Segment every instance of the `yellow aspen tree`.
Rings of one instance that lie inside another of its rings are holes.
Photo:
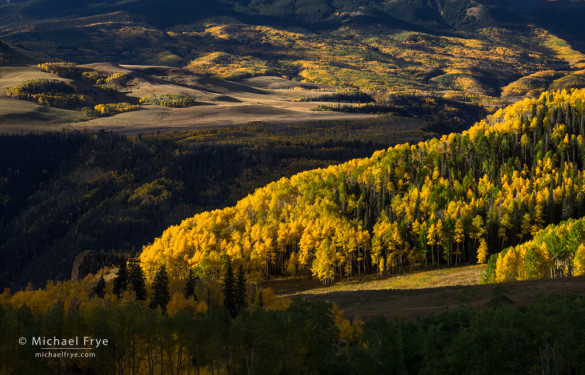
[[[461,260],[462,251],[461,250],[461,245],[464,240],[464,227],[463,222],[461,218],[459,218],[456,222],[454,231],[454,235],[453,238],[456,244],[456,250],[454,253],[456,256],[456,263],[459,263]]]
[[[574,276],[578,276],[585,275],[585,244],[580,244],[575,254],[573,261],[573,274]]]
[[[534,215],[532,228],[531,230],[531,234],[534,235],[544,227],[544,223],[545,223],[543,216],[543,208],[542,204],[538,203],[537,203],[535,207],[535,211]]]
[[[477,252],[478,261],[477,262],[478,264],[482,264],[486,263],[489,256],[489,253],[487,243],[485,239],[481,239],[480,242]]]
[[[502,239],[502,248],[508,239],[507,232],[512,226],[511,223],[511,219],[510,214],[506,212],[501,218],[500,220],[500,224],[498,230],[498,237]]]
[[[427,230],[427,245],[431,245],[431,252],[432,264],[434,265],[435,262],[434,257],[434,247],[437,243],[437,229],[435,223],[431,223]]]

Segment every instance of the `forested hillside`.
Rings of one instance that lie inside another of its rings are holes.
[[[370,155],[374,150],[404,141],[422,139],[426,134],[415,127],[397,125],[394,119],[381,118],[351,123],[314,123],[284,126],[268,126],[262,123],[254,123],[235,128],[209,129],[128,137],[105,132],[94,133],[70,132],[6,136],[0,137],[0,287],[24,288],[28,282],[43,286],[47,279],[62,280],[71,277],[73,260],[78,253],[88,250],[103,254],[96,259],[88,259],[93,273],[112,255],[139,250],[168,227],[198,212],[234,204],[255,189],[281,177],[351,159]]]
[[[507,248],[501,252],[490,257],[485,277],[485,282],[502,282],[516,280],[536,279],[549,277],[578,276],[585,274],[585,217],[575,220],[569,220],[556,225],[551,225],[535,234],[534,239],[513,247]],[[566,205],[565,209],[569,209]]]
[[[584,108],[585,90],[546,92],[537,99],[526,99],[496,113],[463,133],[453,134],[413,145],[403,144],[376,153],[371,157],[298,174],[272,183],[243,199],[234,207],[202,213],[169,228],[142,252],[141,260],[149,277],[163,263],[175,277],[185,277],[189,269],[196,266],[208,273],[218,274],[225,257],[244,265],[248,272],[263,275],[311,275],[325,282],[356,273],[389,273],[419,264],[448,265],[464,262],[485,262],[488,255],[527,240],[548,224],[585,215],[585,198],[583,187],[585,116]]]

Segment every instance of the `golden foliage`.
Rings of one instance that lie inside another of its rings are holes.
[[[146,273],[151,276],[161,263],[176,277],[185,277],[191,267],[198,266],[211,275],[219,275],[224,256],[264,276],[274,273],[311,275],[325,282],[357,272],[384,272],[425,261],[454,263],[461,261],[485,261],[489,252],[516,243],[552,221],[549,211],[565,207],[567,216],[583,182],[583,172],[578,168],[582,150],[577,149],[580,119],[584,117],[585,89],[542,94],[538,99],[526,99],[492,115],[462,134],[451,134],[414,145],[402,144],[377,152],[370,158],[352,160],[340,165],[309,171],[271,183],[238,202],[234,207],[202,213],[169,228],[149,246],[144,247],[141,257]],[[564,261],[548,247],[533,250],[507,251],[499,258],[495,279],[501,281],[544,276],[555,262]],[[510,153],[502,163],[488,160],[490,153]],[[547,134],[545,139],[536,138],[536,131]],[[574,114],[562,112],[558,109],[571,108]],[[561,116],[557,123],[549,119]],[[560,122],[569,119],[570,126]]]

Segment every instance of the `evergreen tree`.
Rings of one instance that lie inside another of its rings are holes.
[[[259,294],[257,302],[257,306],[259,307],[263,307],[264,306],[263,299],[263,295],[261,290],[259,293]]]
[[[196,301],[197,297],[195,293],[195,284],[197,279],[199,278],[194,276],[194,271],[191,269],[189,272],[189,274],[186,282],[185,289],[184,293],[186,298],[188,298],[192,295]]]
[[[136,299],[142,301],[146,300],[146,290],[145,277],[139,259],[133,257],[129,262],[128,277],[128,281],[136,295]]]
[[[97,283],[93,290],[95,294],[96,295],[100,298],[104,298],[105,294],[105,290],[106,286],[105,280],[103,276],[103,274],[101,274],[100,278]]]
[[[247,294],[246,281],[242,265],[240,265],[235,286],[235,302],[237,313],[243,310],[247,307]]]
[[[582,188],[580,188],[577,197],[576,207],[577,213],[577,217],[581,217],[585,216],[585,196],[582,192]]]
[[[237,315],[236,290],[236,285],[234,276],[232,266],[230,261],[228,261],[226,273],[224,277],[223,287],[224,301],[224,305],[234,319]]]
[[[128,283],[128,275],[127,266],[125,258],[122,258],[119,264],[117,273],[115,278],[113,282],[114,284],[113,292],[119,297],[121,293],[125,291]]]
[[[166,311],[166,306],[170,300],[168,273],[167,275],[166,267],[163,265],[161,265],[155,276],[153,286],[154,294],[151,303],[151,308],[156,309],[159,305],[163,311]]]

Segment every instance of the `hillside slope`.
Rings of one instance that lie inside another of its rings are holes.
[[[533,239],[514,247],[506,248],[501,252],[490,257],[485,278],[487,282],[504,282],[508,281],[559,277],[568,276],[579,276],[585,274],[585,217],[575,220],[569,220],[556,225],[551,225],[536,233]],[[564,210],[572,210],[571,206],[564,206]]]
[[[291,124],[311,120],[354,120],[374,117],[366,114],[354,114],[326,111],[313,111],[319,104],[294,100],[300,98],[310,98],[335,92],[335,87],[313,84],[303,84],[277,77],[257,77],[253,80],[235,83],[182,69],[164,66],[120,65],[109,63],[97,63],[83,65],[61,64],[40,64],[45,70],[33,65],[0,66],[0,133],[14,133],[30,131],[51,131],[56,129],[81,130],[112,130],[131,134],[169,130],[190,129],[199,127],[241,125],[254,121]],[[74,101],[65,105],[56,102],[55,96],[44,95],[45,100],[40,103],[36,96],[26,99],[26,95],[9,97],[9,93],[37,80],[63,82],[88,99],[82,105]],[[144,103],[137,110],[113,116],[104,116],[92,109],[95,105],[125,103],[139,106],[141,98],[147,98],[153,95],[171,95],[190,98],[192,104],[183,108],[175,108],[167,106]],[[46,71],[46,66],[68,66],[70,73],[52,74]],[[479,106],[468,106],[479,111]],[[120,76],[117,82],[111,78]]]
[[[281,177],[371,154],[374,150],[405,141],[417,141],[429,136],[420,130],[421,123],[392,118],[381,118],[366,121],[309,123],[292,125],[268,125],[258,122],[236,127],[213,128],[129,137],[106,132],[66,132],[19,135],[0,135],[0,290],[7,286],[15,290],[26,287],[28,282],[41,287],[48,280],[62,280],[72,277],[72,265],[77,254],[91,250],[80,278],[89,272],[94,272],[107,263],[108,254],[127,254],[142,247],[169,226],[202,211],[232,205],[255,189]],[[52,115],[48,110],[38,113],[39,117]]]
[[[421,263],[437,265],[484,261],[488,254],[528,239],[546,224],[585,215],[585,197],[583,189],[583,165],[585,125],[585,89],[542,94],[539,99],[526,99],[494,114],[463,133],[453,134],[414,145],[404,144],[376,153],[370,158],[354,160],[344,164],[302,173],[270,184],[238,202],[236,206],[200,214],[168,229],[149,246],[144,248],[141,259],[149,275],[162,263],[177,277],[185,276],[191,267],[200,267],[203,271],[218,274],[226,257],[244,265],[250,273],[271,274],[311,275],[324,281],[357,273],[388,272]]]
[[[46,0],[27,0],[0,5],[0,38],[45,60],[59,59],[81,63],[104,61],[127,64],[189,66],[192,70],[232,79],[268,74],[315,82],[382,92],[379,99],[389,92],[432,93],[464,100],[482,100],[487,105],[500,96],[503,87],[543,70],[552,70],[562,77],[577,74],[564,82],[565,87],[581,87],[585,59],[578,51],[583,51],[583,34],[579,21],[585,13],[583,1],[543,1],[530,3],[514,1],[460,0],[439,1],[403,0],[376,2],[345,0],[307,2],[303,0],[277,1],[214,0],[202,2],[140,0],[117,2],[94,1],[54,3]],[[547,87],[523,87],[537,95]],[[512,90],[506,93],[522,94]]]

